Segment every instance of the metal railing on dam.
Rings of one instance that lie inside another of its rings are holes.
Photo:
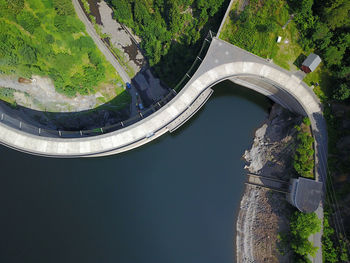
[[[7,114],[0,108],[0,123],[29,134],[45,137],[58,138],[78,138],[94,136],[110,133],[129,126],[132,125],[156,112],[173,99],[180,90],[184,87],[194,74],[202,62],[208,50],[212,40],[215,35],[212,31],[209,31],[203,42],[203,43],[199,52],[191,66],[187,71],[179,82],[166,96],[149,107],[141,111],[136,115],[117,123],[111,125],[93,129],[84,129],[75,131],[40,128],[11,116]]]
[[[205,42],[200,55],[175,90],[162,100],[137,116],[126,121],[111,126],[93,130],[72,132],[45,130],[34,127],[23,123],[10,117],[4,116],[0,122],[0,143],[18,150],[28,153],[51,157],[81,157],[111,155],[133,149],[151,141],[175,129],[190,118],[205,102],[210,94],[211,87],[224,80],[235,78],[239,78],[247,88],[253,88],[258,92],[263,93],[267,91],[272,94],[271,99],[278,97],[284,105],[297,112],[302,109],[301,113],[310,117],[315,139],[316,156],[322,165],[317,164],[317,168],[323,170],[326,164],[327,142],[326,126],[322,113],[322,108],[318,99],[311,89],[297,76],[259,57],[215,37],[209,37]],[[210,46],[206,52],[206,45]]]

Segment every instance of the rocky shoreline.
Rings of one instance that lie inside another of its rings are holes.
[[[274,262],[291,262],[288,252],[283,255],[279,252],[278,243],[278,233],[288,230],[289,218],[292,212],[292,208],[287,202],[284,194],[259,187],[247,184],[241,200],[236,229],[237,229],[236,240],[237,262],[243,263]],[[293,173],[292,164],[294,144],[296,137],[294,126],[300,123],[303,118],[284,109],[276,103],[272,108],[269,117],[260,128],[256,130],[254,141],[251,149],[246,151],[243,156],[247,163],[245,169],[251,173],[257,174],[278,179],[284,181],[288,181]]]

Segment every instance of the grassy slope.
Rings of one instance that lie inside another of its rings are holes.
[[[291,37],[295,38],[295,36],[291,36],[291,30],[288,29],[292,27],[290,23],[287,30],[282,30],[282,26],[286,23],[289,17],[288,11],[282,2],[268,0],[262,4],[258,1],[251,1],[249,5],[245,7],[243,12],[239,11],[239,2],[233,5],[229,18],[224,27],[221,34],[222,39],[234,44],[264,58],[269,58],[276,59],[278,53],[288,60],[278,60],[275,62],[282,61],[285,67],[290,67],[288,62],[292,59],[292,55],[286,47],[281,48],[279,53],[279,46],[276,42],[277,37],[281,35],[285,37]]]
[[[59,17],[51,1],[41,0],[29,0],[24,1],[24,7],[18,14],[10,12],[5,8],[7,4],[6,0],[0,0],[1,13],[0,20],[1,38],[6,41],[0,48],[0,55],[5,58],[5,63],[0,63],[0,72],[4,74],[9,74],[18,76],[31,77],[32,74],[37,74],[43,76],[50,76],[54,81],[56,89],[60,92],[73,97],[76,93],[85,94],[90,94],[100,90],[103,93],[102,87],[106,85],[114,85],[116,90],[115,94],[119,94],[124,90],[116,85],[118,82],[121,87],[122,81],[115,70],[106,60],[94,44],[85,31],[84,27],[75,14],[67,16],[62,29],[59,29],[56,22]],[[39,23],[33,28],[20,20],[20,14],[27,13]],[[26,53],[21,50],[24,45],[30,50]],[[6,57],[16,57],[14,61],[6,59]],[[99,75],[95,75],[93,73],[99,70]],[[95,56],[94,60],[89,57]]]
[[[300,58],[307,55],[299,44],[299,34],[293,19],[283,30],[282,28],[286,23],[290,17],[288,4],[286,0],[281,1],[267,0],[264,1],[252,0],[243,12],[238,11],[239,7],[239,1],[232,6],[231,14],[226,22],[220,37],[224,40],[236,45],[264,58],[272,58],[274,63],[288,70],[294,71],[298,70],[298,65]],[[320,83],[327,84],[329,78],[327,72],[324,72],[322,64],[316,72],[308,74],[304,81],[309,85],[316,83]],[[282,37],[281,43],[277,43],[278,36]],[[247,15],[247,20],[241,17]]]

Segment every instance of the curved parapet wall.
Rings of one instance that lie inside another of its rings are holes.
[[[206,90],[221,81],[234,78],[254,79],[257,88],[258,82],[270,84],[279,90],[283,96],[276,95],[275,97],[280,99],[280,103],[287,105],[291,109],[310,117],[315,131],[319,133],[319,127],[324,128],[321,106],[317,98],[309,87],[292,74],[266,61],[221,40],[214,38],[206,56],[201,65],[183,89],[167,104],[155,113],[128,127],[112,132],[94,137],[72,138],[51,138],[28,134],[0,123],[0,142],[9,147],[28,153],[45,156],[56,157],[76,157],[99,156],[114,154],[126,151],[140,146],[151,141],[169,131],[172,125],[187,112],[189,108],[200,107],[203,103],[195,103]]]

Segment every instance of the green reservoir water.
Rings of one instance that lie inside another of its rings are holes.
[[[0,146],[0,263],[6,263],[154,263],[222,263],[235,262],[234,248],[236,219],[245,178],[241,156],[251,146],[255,129],[262,123],[267,116],[270,103],[265,97],[229,82],[224,82],[215,87],[214,95],[196,116],[174,134],[163,136],[155,142],[130,152],[104,158],[82,159],[51,159],[27,155]]]

